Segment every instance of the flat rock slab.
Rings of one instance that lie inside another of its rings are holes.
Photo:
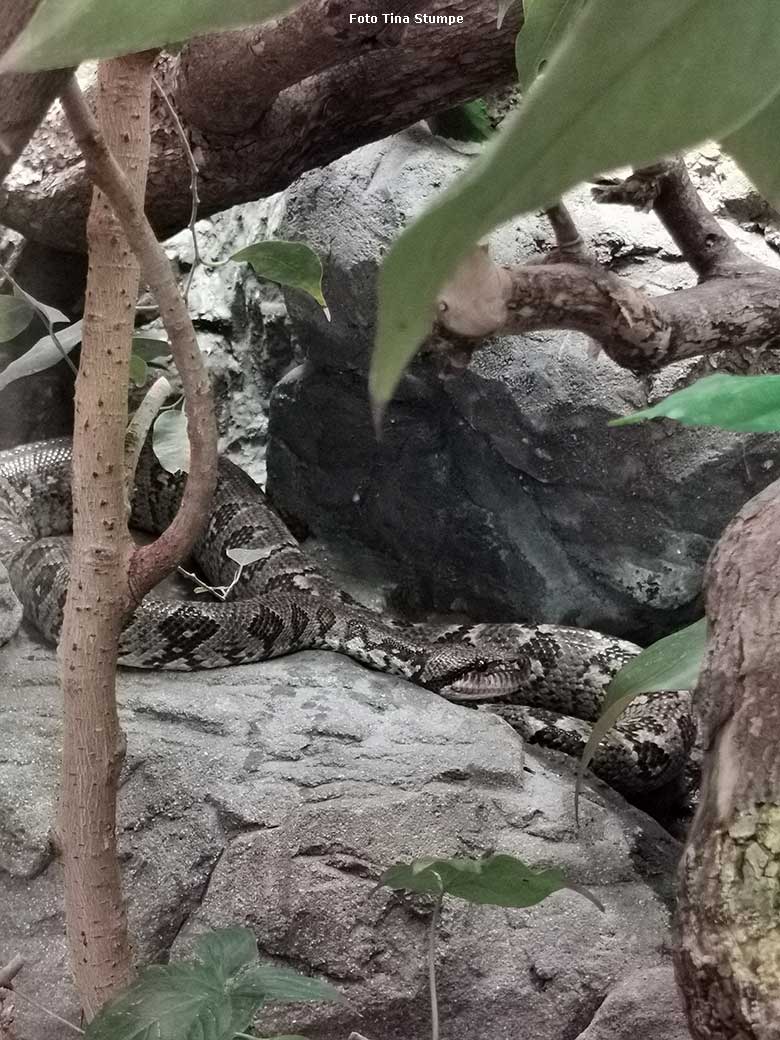
[[[621,1037],[652,1020],[654,1040],[680,1040],[687,1035],[669,968],[668,933],[671,881],[680,846],[659,827],[600,784],[586,789],[583,830],[574,832],[572,764],[566,758],[533,756],[500,719],[451,705],[398,679],[371,672],[338,655],[310,651],[263,664],[192,674],[122,671],[121,716],[129,745],[121,792],[120,830],[124,880],[139,960],[185,955],[195,936],[206,928],[236,924],[254,929],[262,953],[330,979],[348,997],[344,1006],[286,1006],[258,1022],[258,1033],[305,1031],[311,1037],[345,1040],[353,1028],[373,1040],[409,1040],[430,1035],[425,952],[428,908],[425,902],[375,887],[382,869],[402,858],[509,851],[535,866],[559,865],[606,904],[603,914],[575,892],[559,892],[538,907],[518,911],[446,901],[437,949],[443,1038],[456,1039],[606,1037],[598,1021],[620,1006]],[[0,652],[0,833],[0,962],[20,953],[28,962],[18,986],[50,1010],[78,1022],[63,938],[61,871],[48,843],[57,783],[60,708],[54,655],[22,633]],[[16,1019],[18,1040],[54,1040],[62,1028],[20,1000]],[[636,981],[645,972],[656,980],[645,996]]]

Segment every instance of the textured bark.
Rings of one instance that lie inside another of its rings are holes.
[[[69,76],[72,70],[58,70],[32,74],[7,74],[0,77],[0,183],[4,179],[30,139]],[[38,5],[38,0],[0,0],[0,54],[4,52],[28,22]]]
[[[272,66],[277,86],[288,79],[298,52],[284,45],[286,21],[256,31],[255,43],[248,47],[242,34],[233,34],[233,81],[227,96],[210,87],[213,58],[207,45],[191,44],[178,59],[161,58],[156,72],[190,117],[189,131],[200,169],[201,216],[284,189],[305,170],[328,163],[359,146],[398,131],[420,119],[510,81],[515,77],[513,41],[520,21],[515,13],[498,32],[494,0],[423,0],[416,9],[419,13],[463,15],[463,24],[444,27],[431,25],[377,26],[373,43],[347,21],[350,6],[309,0],[292,19],[305,19],[310,11],[330,25],[330,34],[341,38],[331,47],[323,27],[319,41],[335,63],[307,76],[317,61],[312,37],[303,35],[302,75],[268,104],[266,93],[254,110],[266,113],[248,129],[235,134],[212,129],[216,114],[232,121],[232,111],[253,111],[255,86],[262,77],[272,42],[279,60]],[[50,120],[22,159],[18,173],[0,189],[0,222],[38,241],[78,251],[84,248],[84,230],[89,194],[83,166],[62,125]],[[146,210],[156,232],[164,237],[186,226],[189,218],[189,170],[181,144],[162,105],[156,105]],[[186,83],[198,95],[188,96],[185,85],[175,88],[179,68],[186,69]],[[229,57],[220,50],[218,71],[224,83]]]
[[[497,334],[521,334],[540,329],[569,329],[588,334],[616,363],[638,374],[653,372],[681,359],[758,346],[780,346],[780,270],[757,262],[743,254],[703,204],[679,158],[595,191],[600,201],[652,206],[699,278],[697,287],[652,297],[606,269],[585,254],[570,216],[558,206],[549,213],[558,245],[544,261],[501,267],[481,257],[476,266],[473,253],[440,293],[438,320],[428,349],[466,359],[485,337]]]
[[[60,646],[64,712],[62,785],[58,821],[59,842],[64,869],[66,929],[77,990],[88,1018],[131,981],[133,966],[116,846],[116,795],[125,746],[116,709],[116,668],[119,634],[129,605],[128,564],[132,552],[123,471],[130,348],[141,271],[106,197],[96,189],[89,219],[88,234],[90,249],[81,356],[76,386],[73,476],[73,542],[70,581]],[[105,139],[125,169],[136,197],[142,200],[148,159],[151,55],[103,63],[99,73],[98,109]]]
[[[693,1034],[699,1040],[776,1040],[780,1035],[780,762],[779,750],[780,598],[777,591],[780,562],[780,482],[776,482],[742,508],[721,539],[709,566],[707,605],[710,633],[707,657],[696,692],[706,751],[701,799],[681,865],[678,919],[680,934],[675,960]]]

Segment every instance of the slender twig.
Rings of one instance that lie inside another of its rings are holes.
[[[7,988],[17,974],[21,971],[25,964],[24,960],[20,955],[15,955],[10,962],[0,969],[0,988]]]
[[[172,386],[166,377],[160,376],[151,387],[136,410],[127,428],[125,436],[125,486],[127,490],[128,498],[132,498],[132,489],[139,458],[150,429],[172,390]]]
[[[545,210],[545,214],[550,224],[556,239],[556,251],[560,257],[573,262],[584,261],[589,259],[582,237],[568,209],[561,201]]]
[[[53,1019],[59,1022],[78,1034],[83,1035],[85,1031],[47,1008],[36,1000],[15,987],[12,990],[15,997],[20,997],[31,1006]]]
[[[432,1040],[439,1040],[439,1020],[435,966],[436,944],[436,937],[443,897],[443,893],[439,893],[436,898],[429,925],[428,944],[428,967],[431,1008],[431,1032]]]
[[[185,285],[184,294],[184,301],[188,301],[192,281],[197,267],[203,263],[199,248],[196,229],[199,202],[198,183],[199,171],[185,130],[176,110],[158,79],[153,76],[152,81],[154,87],[164,104],[170,116],[185,153],[190,172],[191,212],[188,227],[191,235],[193,246],[193,261]]]
[[[160,305],[161,318],[169,337],[171,349],[186,397],[190,446],[190,470],[179,510],[173,521],[154,543],[135,549],[130,562],[129,583],[136,602],[189,554],[206,521],[216,481],[217,433],[211,386],[187,308],[180,294],[171,265],[134,194],[129,180],[110,152],[75,79],[71,77],[61,96],[62,104],[92,179],[110,201],[131,247],[141,263],[143,275]]]

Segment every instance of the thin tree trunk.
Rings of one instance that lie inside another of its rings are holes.
[[[73,544],[71,577],[60,646],[64,708],[62,791],[57,829],[64,866],[66,927],[77,989],[89,1019],[106,1000],[127,985],[134,973],[116,849],[116,794],[125,748],[116,708],[116,667],[119,635],[129,602],[128,567],[133,547],[128,533],[124,467],[124,436],[126,427],[130,347],[139,282],[139,265],[104,194],[95,189],[88,227],[90,257],[80,366],[76,389],[73,476]],[[149,152],[149,105],[153,54],[104,62],[99,69],[98,111],[105,139],[129,177],[139,198],[143,197]]]

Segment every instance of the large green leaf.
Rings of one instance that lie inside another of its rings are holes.
[[[517,36],[515,51],[516,63],[519,81],[523,90],[527,90],[546,61],[562,38],[571,20],[583,7],[585,0],[537,0],[529,7],[526,1],[523,26]]]
[[[601,715],[594,725],[579,762],[574,805],[578,805],[582,781],[598,746],[636,696],[645,693],[691,689],[696,683],[705,652],[707,635],[706,622],[704,618],[654,643],[628,662],[614,677],[608,686]]]
[[[733,133],[722,140],[723,148],[733,156],[761,193],[775,208],[780,208],[780,98],[776,97],[771,103],[763,108],[751,119]]]
[[[24,300],[8,295],[0,295],[0,343],[4,343],[14,338],[27,328],[34,316],[35,312],[31,306]]]
[[[598,901],[588,892],[568,884],[562,871],[556,868],[534,871],[517,858],[506,854],[497,854],[481,859],[459,858],[445,859],[425,858],[406,863],[397,863],[381,874],[380,883],[392,889],[429,893],[439,896],[447,894],[473,903],[513,907],[528,907],[541,901],[554,892],[566,888],[573,888],[600,907]]]
[[[154,0],[42,0],[24,30],[0,60],[0,72],[27,71],[75,66],[88,59],[102,58],[141,51],[188,39],[197,35],[259,23],[282,14],[296,5],[293,0]]]
[[[720,373],[700,379],[690,386],[671,394],[656,405],[610,422],[610,426],[621,426],[640,422],[649,419],[666,417],[687,425],[713,426],[728,430],[751,432],[771,432],[780,430],[780,375],[737,376]]]
[[[282,285],[300,289],[310,294],[322,307],[326,308],[325,300],[322,292],[322,264],[317,254],[306,243],[278,240],[272,240],[253,244],[233,254],[229,259],[233,261],[249,263],[258,277],[270,280]]]
[[[624,164],[644,165],[708,138],[725,136],[750,118],[780,90],[780,19],[776,0],[708,0],[590,0],[529,91],[517,113],[467,173],[400,237],[388,254],[380,275],[378,331],[369,384],[376,411],[390,399],[406,364],[431,328],[436,294],[473,243],[497,225],[519,213],[550,205],[571,187],[593,175]]]
[[[340,993],[319,980],[307,978],[291,970],[257,962],[257,950],[254,936],[248,929],[228,928],[211,932],[199,938],[195,951],[196,960],[147,968],[132,986],[98,1013],[85,1030],[87,1040],[205,1040],[229,1040],[246,1029],[257,1009],[267,1001],[333,1000],[342,998]]]

